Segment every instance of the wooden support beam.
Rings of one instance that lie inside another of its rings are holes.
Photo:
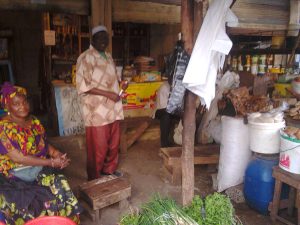
[[[296,0],[290,0],[290,15],[289,20],[288,31],[287,36],[297,36],[300,28],[300,1]]]
[[[104,1],[98,0],[91,0],[91,22],[92,27],[93,27],[100,24],[103,19],[101,18],[102,12],[101,14],[101,9],[104,7],[100,4]]]
[[[240,29],[241,33],[244,29],[263,30],[286,30],[289,22],[289,10],[290,12],[289,1],[291,0],[238,0],[232,7],[233,12],[235,13],[239,20],[239,24],[237,28],[232,28],[237,34]]]
[[[108,52],[112,52],[112,0],[91,0],[91,9],[92,23],[92,27],[96,26],[101,24],[106,26],[109,34],[109,45],[107,49]]]
[[[196,96],[191,92],[187,90],[185,97],[184,105],[183,128],[183,134],[182,157],[181,155],[182,163],[182,204],[187,205],[191,203],[194,196],[194,143],[196,126],[195,125],[196,117],[195,119],[196,107]],[[194,18],[193,13],[194,15],[193,6],[194,0],[182,0],[181,9],[181,29],[183,36],[183,40],[185,44],[185,48],[187,52],[191,54],[193,46],[193,32],[194,26],[193,22]]]
[[[149,2],[144,2],[124,0],[113,0],[112,6],[113,20],[115,22],[127,22],[144,23],[167,24],[176,24],[180,23],[180,6],[174,5],[169,5],[157,3]]]
[[[194,16],[193,33],[194,33],[193,38],[193,44],[194,44],[196,40],[202,24],[203,20],[203,2],[199,2],[195,1],[194,4]]]
[[[293,62],[292,64],[295,54],[296,50],[300,43],[300,32],[298,32],[297,40],[296,41],[294,45],[290,56],[288,60],[287,66],[290,67],[292,67]]]
[[[132,0],[130,1],[145,2],[151,2],[163,4],[176,5],[180,6],[181,4],[181,0]]]
[[[196,116],[196,102],[197,96],[193,93],[187,90],[185,98],[184,112],[183,123],[183,135],[182,158],[182,201],[183,205],[187,205],[191,203],[194,196],[194,151],[195,133],[196,127],[195,123],[196,119],[195,114]]]
[[[90,7],[89,1],[85,0],[75,0],[77,1],[71,0],[0,0],[0,10],[31,10],[48,12],[63,13],[67,13],[81,15],[89,15]]]

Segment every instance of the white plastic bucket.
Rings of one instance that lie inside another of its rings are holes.
[[[277,123],[259,123],[251,121],[249,121],[249,125],[250,147],[251,150],[258,153],[269,154],[274,154],[279,153],[280,143],[280,129],[284,127],[285,127],[285,121]]]
[[[282,129],[280,138],[281,142],[280,147],[280,154],[279,167],[289,172],[297,174],[300,174],[300,140],[291,138],[283,135]]]

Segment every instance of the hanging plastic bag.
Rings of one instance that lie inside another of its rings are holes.
[[[186,88],[184,86],[182,82],[189,60],[190,56],[188,54],[184,49],[182,41],[178,41],[175,50],[168,60],[168,64],[166,70],[166,72],[169,78],[169,82],[171,86],[171,90],[170,95],[166,109],[167,112],[172,114],[181,115],[182,115],[184,108],[184,97]]]

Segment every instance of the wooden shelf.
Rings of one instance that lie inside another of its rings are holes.
[[[90,38],[90,34],[88,33],[81,33],[78,35],[82,38]]]
[[[288,49],[286,48],[284,49],[243,49],[235,50],[237,49],[232,49],[229,54],[235,55],[242,54],[248,54],[252,55],[257,54],[290,54],[292,51],[292,49]],[[296,54],[299,53],[300,53],[300,48],[297,48],[296,50]]]
[[[75,60],[69,59],[56,58],[52,58],[54,64],[72,64],[76,63],[76,60],[74,59]]]
[[[113,58],[117,58],[118,59],[122,58],[123,60],[117,61],[123,64],[121,65],[126,65],[130,63],[131,59],[135,56],[140,55],[150,55],[150,26],[147,24],[129,23],[125,23],[119,22],[121,23],[113,23],[113,30],[116,31],[112,37],[112,47],[113,45],[112,54]]]
[[[2,38],[8,37],[12,37],[13,35],[13,34],[12,30],[8,29],[6,30],[0,30],[0,37],[4,37]]]

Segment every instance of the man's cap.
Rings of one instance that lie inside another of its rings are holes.
[[[99,26],[95,26],[92,30],[92,35],[94,35],[99,32],[103,31],[107,32],[107,28],[103,25],[97,25]]]

